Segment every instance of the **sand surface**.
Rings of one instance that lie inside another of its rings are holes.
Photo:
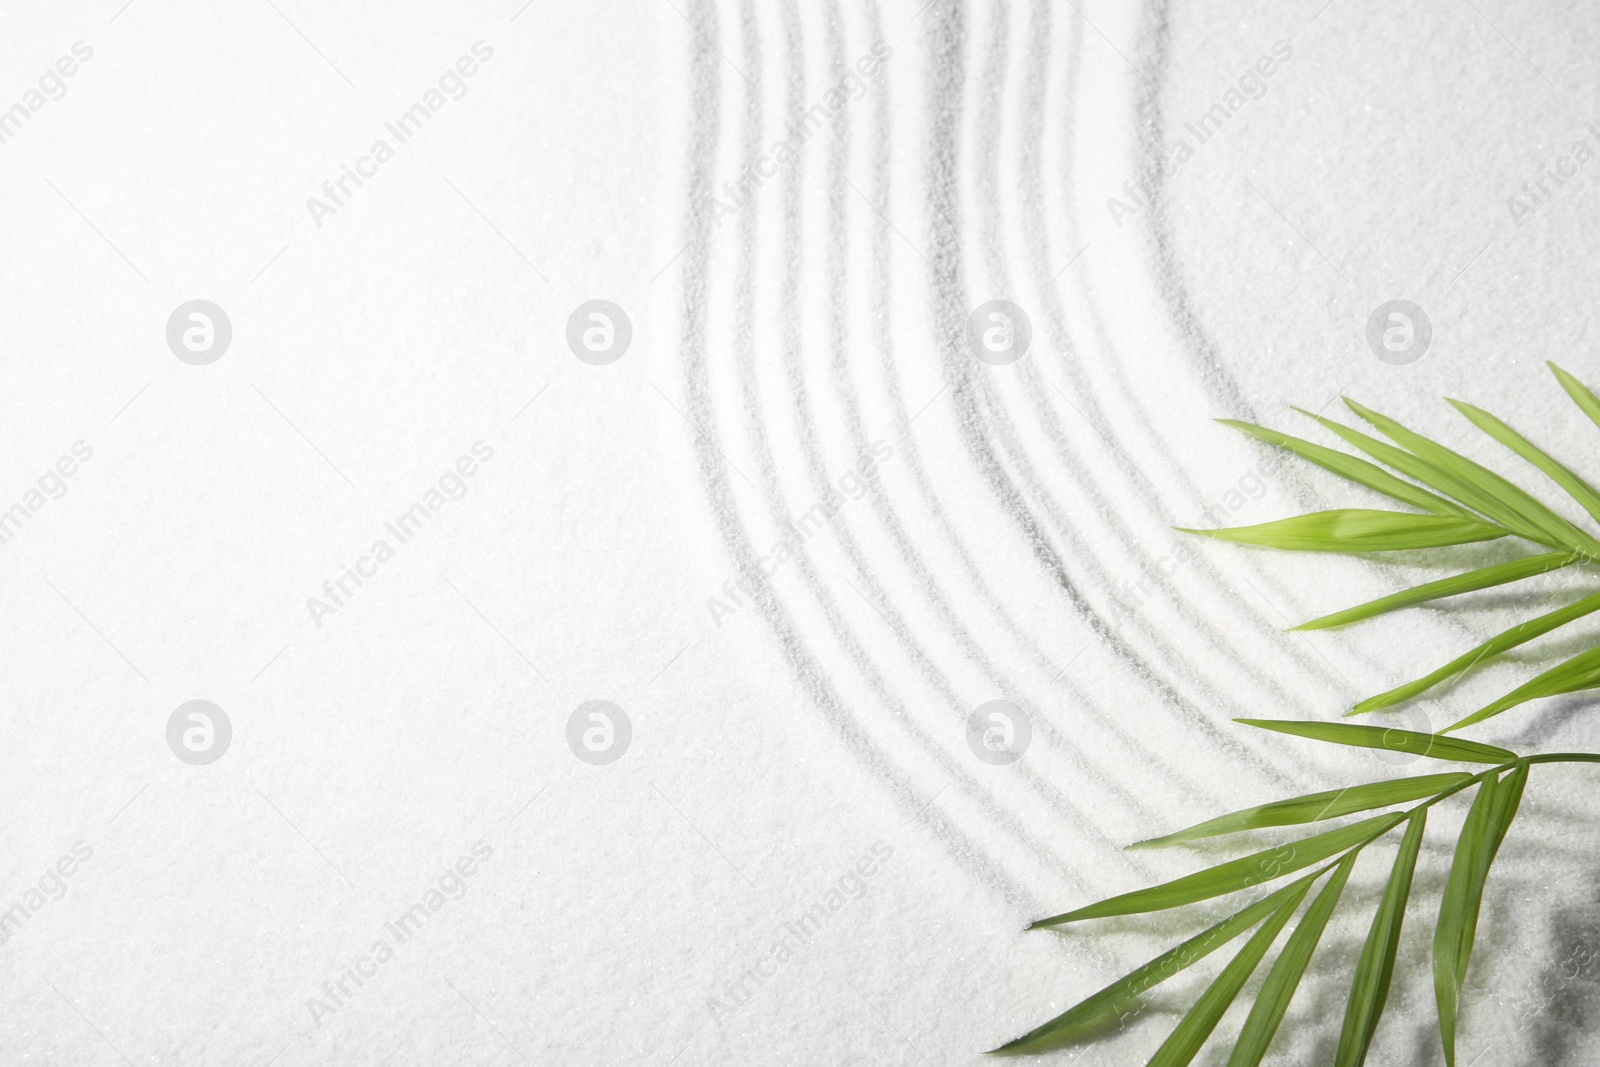
[[[1186,538],[1171,527],[1233,525],[1378,500],[1213,422],[1242,417],[1330,441],[1290,406],[1338,415],[1350,395],[1559,495],[1442,403],[1450,395],[1490,408],[1594,478],[1600,436],[1542,367],[1550,357],[1600,386],[1592,313],[1600,158],[1594,55],[1600,12],[1554,1],[1417,4],[647,0],[419,4],[96,0],[0,10],[1,509],[21,508],[1,544],[0,908],[17,914],[0,946],[0,1062],[22,1064],[970,1064],[1197,928],[1191,915],[1024,934],[1029,921],[1190,871],[1226,849],[1125,852],[1122,846],[1243,805],[1443,766],[1290,740],[1233,725],[1234,716],[1332,719],[1360,699],[1426,672],[1508,625],[1506,596],[1307,636],[1286,626],[1442,574],[1448,564],[1277,554]],[[1485,901],[1458,1062],[1588,1064],[1600,1054],[1593,775],[1538,769]],[[1461,810],[1438,810],[1374,1063],[1438,1064],[1430,932]],[[1273,1063],[1331,1063],[1351,967],[1388,865],[1374,849],[1280,1033]],[[1041,1063],[1142,1063],[1216,970],[1205,966],[1154,993],[1113,1041],[1050,1053]],[[1532,703],[1470,734],[1524,752],[1600,746],[1589,697]],[[1477,672],[1384,722],[1433,731],[1527,677],[1533,656]],[[1391,300],[1422,309],[1431,337],[1378,358],[1367,322]],[[1527,552],[1499,542],[1450,550],[1461,565]],[[1022,755],[984,759],[987,729]],[[1582,577],[1534,590],[1564,603]],[[1583,649],[1583,631],[1535,648]]]

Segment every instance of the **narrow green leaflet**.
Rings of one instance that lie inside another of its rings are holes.
[[[1224,540],[1289,550],[1346,553],[1423,549],[1493,540],[1507,535],[1507,531],[1491,525],[1458,517],[1363,509],[1334,509],[1248,526],[1207,530],[1179,528],[1183,532]]]
[[[1529,763],[1520,763],[1502,781],[1502,789],[1497,790],[1493,807],[1490,813],[1490,822],[1494,835],[1493,848],[1480,859],[1482,866],[1476,877],[1480,882],[1486,879],[1489,868],[1520,806],[1520,802],[1529,776],[1530,767]]]
[[[1485,720],[1530,700],[1600,687],[1600,647],[1595,647],[1577,655],[1557,666],[1546,671],[1463,719],[1445,728],[1443,732],[1452,732]]]
[[[1600,592],[1581,599],[1567,606],[1515,625],[1421,678],[1381,694],[1363,700],[1353,708],[1351,715],[1388,708],[1410,699],[1480,662],[1496,656],[1600,609]]]
[[[1227,1067],[1258,1067],[1277,1031],[1339,899],[1358,856],[1353,851],[1339,863],[1330,879],[1301,919],[1268,976],[1237,1040]]]
[[[1387,1000],[1397,950],[1417,857],[1425,830],[1427,809],[1423,808],[1412,815],[1358,963],[1349,998],[1335,1067],[1359,1067],[1363,1064]]]
[[[1434,942],[1434,978],[1441,1034],[1447,1065],[1454,1067],[1458,1005],[1475,937],[1482,883],[1477,884],[1477,896],[1472,892],[1482,857],[1489,849],[1493,828],[1490,816],[1500,782],[1498,776],[1490,776],[1480,785],[1459,837],[1450,872],[1442,898]]]
[[[1050,1021],[998,1048],[994,1052],[1012,1052],[1024,1050],[1059,1032],[1091,1021],[1120,1004],[1133,999],[1197,962],[1271,914],[1296,888],[1308,884],[1322,872],[1316,872],[1285,886],[1155,958],[1072,1007]]]
[[[1515,515],[1517,521],[1541,532],[1544,543],[1583,549],[1591,554],[1600,555],[1600,544],[1541,502],[1497,473],[1371,409],[1347,399],[1346,405],[1403,447],[1441,472],[1459,489],[1469,490],[1468,496],[1453,490],[1451,495],[1486,514],[1494,513],[1483,508],[1484,502]]]
[[[1552,371],[1569,396],[1591,420],[1600,426],[1600,399],[1585,385],[1575,377],[1554,363],[1547,361],[1547,365]]]
[[[1537,467],[1570,495],[1595,519],[1600,520],[1600,494],[1588,482],[1538,447],[1497,417],[1473,405],[1448,398],[1449,403],[1485,432]]]
[[[1430,797],[1470,781],[1471,776],[1463,773],[1444,773],[1391,780],[1316,793],[1253,807],[1214,818],[1168,835],[1136,843],[1129,848],[1160,847],[1249,830],[1299,824],[1330,819],[1357,812]]]
[[[1423,584],[1306,622],[1292,628],[1297,631],[1320,630],[1359,621],[1392,611],[1434,600],[1494,587],[1536,576],[1576,563],[1585,558],[1578,554],[1559,551],[1540,554],[1489,566]]]
[[[1463,829],[1444,895],[1434,947],[1435,985],[1443,1043],[1448,1067],[1454,1067],[1459,1001],[1474,945],[1482,897],[1490,868],[1518,810],[1530,767],[1522,762],[1502,779],[1488,778],[1480,788]]]
[[[1463,517],[1488,519],[1525,538],[1558,547],[1556,543],[1547,541],[1538,529],[1521,521],[1514,512],[1477,492],[1469,485],[1464,486],[1446,472],[1401,447],[1378,439],[1328,418],[1296,408],[1335,434],[1393,468],[1461,502],[1460,510]]]
[[[1401,479],[1366,460],[1271,429],[1234,419],[1218,419],[1221,423],[1238,429],[1263,441],[1283,448],[1347,479],[1422,510],[1465,517],[1461,508],[1450,501]]]
[[[1516,753],[1496,747],[1441,735],[1355,724],[1237,718],[1233,721],[1264,729],[1342,745],[1412,753],[1432,758],[1460,762],[1491,764],[1509,763],[1517,759]]]
[[[1187,1067],[1198,1053],[1242,987],[1299,906],[1309,888],[1309,881],[1302,881],[1268,921],[1264,923],[1191,1008],[1149,1062],[1147,1067]]]
[[[1033,923],[1030,929],[1058,925],[1081,920],[1165,910],[1245,889],[1302,869],[1349,849],[1369,842],[1406,820],[1406,813],[1393,813],[1374,817],[1287,844],[1242,857],[1160,885],[1114,897]]]

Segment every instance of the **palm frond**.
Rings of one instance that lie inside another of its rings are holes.
[[[1403,826],[1404,832],[1352,977],[1336,1060],[1337,1067],[1357,1067],[1366,1060],[1387,1001],[1430,809],[1472,789],[1473,797],[1438,904],[1433,934],[1435,992],[1445,1061],[1454,1067],[1462,998],[1491,865],[1514,820],[1533,763],[1600,762],[1600,753],[1528,755],[1448,735],[1533,699],[1600,688],[1600,643],[1546,669],[1437,734],[1347,723],[1238,719],[1241,724],[1324,743],[1409,753],[1447,762],[1486,765],[1489,769],[1424,775],[1307,794],[1230,812],[1133,847],[1179,846],[1245,832],[1311,826],[1367,812],[1365,817],[1223,862],[1166,883],[1108,898],[1031,924],[1031,929],[1175,909],[1253,889],[1256,899],[995,1052],[1028,1052],[1078,1037],[1110,1011],[1142,1006],[1142,994],[1249,931],[1255,931],[1185,1013],[1149,1063],[1170,1067],[1192,1063],[1284,932],[1290,930],[1233,1044],[1228,1067],[1258,1067],[1277,1034],[1362,852]],[[1442,551],[1459,544],[1511,537],[1537,549],[1515,560],[1469,569],[1309,621],[1297,629],[1323,629],[1586,565],[1600,557],[1600,539],[1504,476],[1366,407],[1346,403],[1388,441],[1318,415],[1310,417],[1365,455],[1358,456],[1234,419],[1225,422],[1415,511],[1340,509],[1238,528],[1192,532],[1218,539],[1293,550],[1356,553],[1417,549]],[[1600,593],[1523,619],[1423,677],[1358,703],[1356,713],[1394,707],[1465,671],[1600,611]],[[1600,523],[1600,489],[1494,415],[1470,404],[1451,402],[1476,427],[1540,471],[1595,521]],[[1553,363],[1551,369],[1572,401],[1600,427],[1600,396]],[[1324,883],[1295,923],[1294,918],[1318,881]]]
[[[1243,527],[1185,531],[1213,538],[1282,549],[1351,553],[1440,549],[1510,536],[1542,551],[1497,564],[1469,569],[1302,623],[1298,630],[1324,629],[1439,600],[1515,583],[1600,559],[1600,539],[1500,473],[1354,401],[1346,400],[1348,408],[1389,439],[1385,441],[1318,414],[1309,417],[1369,457],[1356,456],[1235,419],[1223,422],[1417,511],[1343,509],[1319,512]],[[1419,696],[1473,666],[1494,661],[1512,649],[1580,620],[1600,607],[1600,599],[1588,597],[1522,621],[1426,675],[1358,702],[1352,714],[1389,709]],[[1454,399],[1450,403],[1481,431],[1542,472],[1596,523],[1600,523],[1600,491],[1574,469],[1488,411]],[[1600,658],[1584,653],[1554,667],[1449,727],[1452,731],[1536,698],[1600,687]],[[1553,363],[1550,367],[1571,399],[1600,426],[1600,396]]]
[[[1176,908],[1248,889],[1258,889],[1313,867],[1045,1023],[994,1051],[1031,1052],[1064,1039],[1114,1009],[1139,1002],[1142,994],[1250,929],[1257,931],[1187,1012],[1150,1064],[1187,1064],[1198,1053],[1316,882],[1327,876],[1328,883],[1302,915],[1263,984],[1236,1043],[1230,1064],[1257,1064],[1270,1045],[1360,854],[1370,845],[1403,826],[1405,831],[1352,982],[1338,1057],[1339,1065],[1362,1063],[1386,1003],[1407,900],[1430,808],[1477,785],[1478,789],[1441,902],[1435,937],[1437,974],[1450,978],[1440,995],[1449,999],[1448,1029],[1441,1009],[1441,1037],[1452,1048],[1459,989],[1464,979],[1489,866],[1511,822],[1532,762],[1552,761],[1558,757],[1525,757],[1484,746],[1507,756],[1504,762],[1475,774],[1436,774],[1353,787],[1347,799],[1327,793],[1308,794],[1252,809],[1180,832],[1164,840],[1220,836],[1275,825],[1299,824],[1420,800],[1414,807],[1367,818],[1222,863],[1149,889],[1127,893],[1034,923],[1029,929]],[[1250,813],[1294,813],[1294,823],[1273,823]],[[1435,737],[1438,746],[1473,745],[1456,738]]]

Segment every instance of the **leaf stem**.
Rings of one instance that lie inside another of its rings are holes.
[[[1529,764],[1571,762],[1600,763],[1600,753],[1553,753],[1533,756],[1523,757],[1518,762]]]

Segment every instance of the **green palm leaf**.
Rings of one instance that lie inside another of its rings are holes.
[[[1405,820],[1405,813],[1394,813],[1374,817],[1272,849],[1260,851],[1157,886],[1119,895],[1073,911],[1034,922],[1029,929],[1059,925],[1082,920],[1165,910],[1246,889],[1296,871],[1373,840]]]
[[[1416,860],[1425,830],[1426,808],[1412,814],[1362,952],[1348,1001],[1343,1030],[1336,1058],[1336,1067],[1359,1067],[1363,1064],[1386,1003],[1407,902],[1409,897]]]
[[[1302,880],[1285,900],[1229,963],[1190,1010],[1148,1063],[1147,1067],[1187,1067],[1204,1044],[1247,980],[1300,904],[1309,888],[1309,881]]]
[[[1430,797],[1470,781],[1472,776],[1462,773],[1446,773],[1405,778],[1326,791],[1257,806],[1214,818],[1168,835],[1136,843],[1128,848],[1154,848],[1245,831],[1326,820],[1357,812]]]
[[[1147,991],[1202,959],[1272,913],[1298,888],[1302,889],[1322,872],[1316,872],[1287,885],[1158,956],[1042,1025],[992,1051],[999,1052],[1020,1052],[1041,1044],[1048,1038],[1095,1020],[1118,1005],[1137,998]]]
[[[1303,412],[1342,438],[1388,465],[1461,502],[1452,506],[1461,517],[1492,522],[1530,540],[1547,543],[1536,528],[1519,521],[1516,515],[1474,489],[1470,484],[1464,484],[1420,457],[1405,449],[1378,439],[1325,417]],[[1464,506],[1469,498],[1474,503]]]
[[[1435,991],[1446,1061],[1454,1067],[1463,989],[1470,965],[1488,873],[1519,807],[1532,763],[1600,763],[1600,752],[1525,755],[1448,735],[1532,700],[1600,688],[1600,644],[1543,671],[1437,734],[1347,723],[1237,719],[1245,725],[1332,744],[1409,753],[1447,761],[1491,765],[1477,774],[1443,773],[1329,790],[1237,810],[1131,847],[1172,845],[1278,826],[1305,825],[1416,801],[1409,810],[1379,814],[1138,891],[1126,893],[1032,924],[1038,927],[1170,909],[1235,892],[1313,868],[1003,1048],[1029,1051],[1149,988],[1253,928],[1255,932],[1186,1014],[1151,1062],[1164,1065],[1190,1064],[1321,876],[1334,872],[1301,917],[1271,968],[1232,1051],[1228,1067],[1258,1067],[1276,1034],[1364,848],[1404,824],[1405,831],[1354,972],[1337,1053],[1337,1067],[1357,1067],[1366,1060],[1386,1004],[1428,812],[1434,805],[1478,785],[1442,894],[1433,938]],[[1600,560],[1600,541],[1525,489],[1483,465],[1351,400],[1348,407],[1390,439],[1386,441],[1316,414],[1312,418],[1364,455],[1357,456],[1249,423],[1223,419],[1237,429],[1412,508],[1412,512],[1341,508],[1238,528],[1192,532],[1219,539],[1287,549],[1346,553],[1447,547],[1511,535],[1548,549],[1420,584],[1301,624],[1297,630],[1320,630]],[[1391,707],[1429,691],[1452,677],[1600,610],[1600,592],[1551,611],[1534,612],[1423,677],[1361,702],[1357,712]],[[1469,403],[1451,402],[1475,426],[1542,473],[1600,523],[1600,488],[1496,416]],[[1563,369],[1549,364],[1565,392],[1595,425],[1600,427],[1600,396]]]
[[[1217,539],[1290,550],[1350,553],[1436,548],[1492,540],[1506,536],[1506,531],[1477,521],[1457,517],[1362,509],[1340,509],[1319,512],[1250,526],[1205,530],[1178,528],[1183,531]]]
[[[1463,826],[1442,900],[1434,944],[1434,973],[1441,1032],[1447,1064],[1454,1067],[1459,1001],[1474,944],[1481,901],[1489,869],[1517,810],[1529,767],[1523,762],[1502,779],[1492,776],[1484,779]]]
[[[1433,734],[1353,724],[1250,719],[1238,718],[1235,722],[1264,729],[1342,745],[1410,753],[1436,759],[1468,763],[1502,764],[1517,759],[1516,754],[1508,750],[1475,742]]]
[[[1600,555],[1600,544],[1538,500],[1500,475],[1452,450],[1408,429],[1399,423],[1351,400],[1346,400],[1347,406],[1431,467],[1451,489],[1446,490],[1457,499],[1489,516],[1505,516],[1518,526],[1537,531],[1545,543],[1583,548],[1593,555]],[[1506,518],[1499,520],[1510,528]]]
[[[1350,714],[1358,714],[1387,708],[1401,703],[1466,670],[1476,664],[1536,638],[1600,609],[1600,594],[1593,594],[1564,607],[1511,627],[1419,679],[1362,701],[1353,708]]]
[[[1547,361],[1547,365],[1552,371],[1568,395],[1591,420],[1600,426],[1600,399],[1585,385],[1571,374],[1552,362]]]
[[[1540,675],[1459,721],[1445,728],[1446,732],[1458,730],[1485,720],[1530,700],[1581,691],[1600,687],[1600,646],[1579,654]]]
[[[1462,517],[1462,509],[1445,499],[1395,476],[1366,460],[1274,430],[1233,419],[1218,419],[1222,424],[1231,426],[1269,443],[1279,446],[1350,480],[1425,511]]]
[[[1594,518],[1600,521],[1600,494],[1586,481],[1494,415],[1473,405],[1452,399],[1447,400],[1453,406],[1481,429],[1536,466],[1562,488]]]
[[[1537,576],[1577,563],[1586,557],[1563,551],[1556,551],[1527,557],[1485,567],[1426,583],[1292,627],[1296,631],[1320,630],[1359,621],[1392,611],[1434,600],[1494,587]]]
[[[1329,880],[1300,921],[1268,976],[1237,1040],[1227,1067],[1258,1067],[1274,1037],[1344,888],[1357,857],[1353,851],[1338,864]]]
[[[1303,623],[1297,630],[1326,629],[1446,597],[1506,584],[1600,558],[1600,540],[1506,477],[1348,398],[1347,406],[1391,439],[1387,442],[1320,415],[1297,409],[1371,458],[1362,458],[1239,420],[1221,420],[1262,441],[1281,447],[1345,478],[1418,508],[1423,514],[1350,510],[1321,512],[1240,528],[1194,532],[1210,537],[1288,549],[1352,553],[1411,547],[1425,549],[1492,539],[1487,531],[1496,530],[1554,550],[1437,579]],[[1600,489],[1492,413],[1468,403],[1449,401],[1475,425],[1540,470],[1600,522]],[[1566,609],[1519,628],[1515,627],[1459,657],[1433,674],[1361,703],[1358,712],[1392,706],[1415,696],[1466,666],[1502,655],[1512,647],[1577,617]],[[1474,722],[1536,697],[1594,687],[1593,679],[1577,678],[1583,664],[1573,662],[1533,681],[1528,687],[1478,711]],[[1552,362],[1550,368],[1574,402],[1600,426],[1600,396]]]

